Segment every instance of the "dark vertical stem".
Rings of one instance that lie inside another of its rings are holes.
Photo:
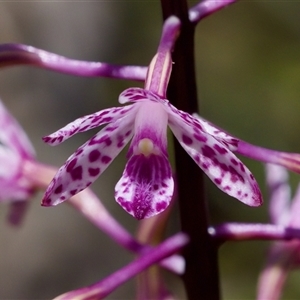
[[[215,300],[220,299],[217,248],[207,231],[208,225],[208,215],[204,189],[203,174],[199,168],[176,141],[175,146],[175,154],[179,199],[179,204],[182,230],[190,236],[191,240],[190,244],[186,247],[183,254],[186,260],[186,270],[183,279],[188,299],[192,300],[199,299]],[[194,48],[194,26],[188,21],[188,10],[186,0],[161,0],[164,20],[171,15],[175,15],[180,18],[182,23],[180,35],[176,43],[174,51],[172,56],[174,64],[168,89],[168,98],[177,108],[190,113],[198,111],[197,93],[195,75]]]

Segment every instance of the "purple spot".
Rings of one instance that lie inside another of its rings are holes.
[[[54,191],[55,194],[60,194],[62,192],[62,188],[63,188],[62,184],[58,186]]]
[[[103,157],[102,155],[101,161],[102,163],[107,164],[112,160],[111,157],[104,155]]]
[[[122,139],[118,142],[117,147],[120,148],[124,146],[124,140]]]
[[[111,122],[112,118],[113,117],[106,117],[104,118],[103,118],[102,122],[105,123]]]
[[[129,188],[127,186],[123,191],[122,193],[124,194],[129,192]]]
[[[215,184],[220,185],[222,181],[223,180],[219,178],[215,178],[214,180]]]
[[[130,213],[132,210],[132,208],[130,202],[126,201],[125,202],[123,197],[118,197],[117,201],[118,201],[123,208],[128,212]]]
[[[208,163],[202,163],[201,165],[202,169],[206,169],[204,170],[208,169],[209,165]]]
[[[50,205],[51,203],[51,198],[48,198],[43,200],[43,205]]]
[[[205,157],[211,158],[216,155],[215,151],[210,147],[206,145],[204,145],[201,149],[202,152],[204,156],[207,156]]]
[[[89,168],[88,171],[90,176],[97,176],[100,172],[100,168]]]
[[[66,171],[69,173],[72,171],[75,166],[77,162],[77,158],[74,158],[74,159],[70,161],[70,162],[67,166]]]
[[[230,186],[226,186],[225,185],[224,190],[231,191],[231,187]]]
[[[65,200],[67,198],[65,196],[61,196],[60,198],[61,200]]]
[[[183,134],[182,137],[183,144],[184,143],[187,145],[191,145],[193,142],[193,140],[189,137]]]
[[[109,127],[107,127],[106,126],[105,131],[111,132],[117,129],[119,127],[117,126],[113,126]]]
[[[228,166],[224,163],[219,163],[220,168],[225,172],[228,172],[229,170]]]
[[[230,161],[235,165],[238,165],[238,161],[233,158],[232,157]]]
[[[251,174],[250,173],[250,178],[253,180],[255,180],[253,175]]]
[[[79,166],[75,168],[71,171],[71,176],[73,180],[82,180],[82,173],[83,171],[82,166]]]
[[[125,110],[121,111],[121,114],[123,114],[127,113],[130,109]]]
[[[154,190],[158,190],[159,188],[158,184],[154,184],[153,187]]]
[[[207,143],[207,139],[204,135],[194,134],[194,136],[193,134],[194,138],[201,142],[205,143],[206,141]]]
[[[87,128],[89,128],[89,125],[87,125],[85,126],[81,128],[80,127],[80,132],[86,131]]]
[[[92,151],[89,153],[89,160],[90,162],[94,162],[99,159],[101,154],[100,154],[99,150],[96,149]]]
[[[77,189],[73,190],[71,190],[70,193],[71,195],[75,195],[77,193]]]
[[[75,152],[76,156],[78,156],[83,152],[83,148],[79,148],[76,152],[76,154]]]
[[[162,187],[167,188],[169,186],[167,184],[163,182],[162,185]]]
[[[198,128],[198,129],[203,130],[202,126],[197,122],[194,120],[193,121],[193,125]]]
[[[221,155],[223,155],[227,153],[227,149],[223,147],[221,147],[217,144],[215,144],[214,147],[214,149],[218,151]]]
[[[111,145],[112,142],[109,136],[107,135],[103,135],[105,136],[101,137],[98,141],[94,136],[91,140],[90,138],[89,145],[93,145],[102,143],[106,143],[107,146]]]
[[[196,155],[193,157],[195,161],[199,164],[200,162],[200,156],[198,155]]]
[[[159,212],[160,212],[166,209],[167,205],[167,202],[165,201],[163,201],[156,204],[156,211]]]
[[[245,168],[243,164],[243,163],[240,162],[240,170],[245,173]]]
[[[100,116],[96,116],[98,117],[93,117],[93,120],[91,122],[92,124],[98,122],[100,120],[101,120],[102,117]]]
[[[239,180],[244,183],[245,181],[243,177],[243,176],[240,175],[233,167],[229,166],[229,170],[231,174],[231,181],[234,182],[238,181]]]

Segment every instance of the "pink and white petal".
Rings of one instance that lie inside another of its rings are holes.
[[[0,142],[4,145],[12,149],[17,153],[24,158],[35,158],[35,152],[33,147],[29,139],[23,129],[15,119],[9,112],[0,100]]]
[[[93,114],[82,117],[75,120],[64,127],[53,133],[48,136],[43,137],[43,141],[53,146],[60,144],[74,135],[81,132],[84,132],[108,123],[113,123],[118,120],[125,117],[129,114],[132,114],[136,108],[132,105],[121,107],[114,107],[102,110]],[[111,130],[114,130],[114,124],[110,125]]]
[[[199,117],[195,117],[189,114],[178,109],[171,104],[165,100],[165,109],[168,111],[171,124],[173,119],[176,124],[176,120],[179,119],[187,125],[192,128],[195,135],[201,134],[201,132],[205,132],[209,134],[222,143],[228,148],[232,151],[237,150],[239,140],[236,138],[228,134],[224,131],[219,128],[215,127],[210,123],[203,119]]]
[[[86,188],[98,178],[125,146],[131,138],[133,134],[133,118],[126,118],[117,121],[109,126],[114,126],[114,131],[108,130],[108,126],[104,128],[75,152],[58,171],[46,191],[42,203],[43,206],[54,206],[68,199]]]
[[[228,133],[227,132],[208,121],[198,115],[199,114],[193,113],[193,118],[199,121],[204,128],[205,131],[217,139],[221,142],[225,144],[229,147],[231,151],[236,151],[238,146],[239,141],[236,137],[232,136]]]
[[[127,212],[139,220],[142,219],[151,217],[165,210],[169,205],[173,195],[174,189],[174,182],[172,177],[171,168],[167,157],[163,155],[157,155],[153,154],[147,157],[142,154],[138,155],[134,155],[129,159],[122,176],[115,188],[115,199]]]
[[[156,102],[160,102],[164,100],[159,96],[151,91],[135,87],[137,88],[129,88],[122,92],[119,97],[119,103],[123,104],[125,103],[132,102],[136,102],[148,100]]]
[[[262,197],[257,183],[254,177],[245,165],[224,145],[207,133],[199,131],[196,135],[193,128],[178,118],[171,121],[169,125],[175,136],[182,146],[197,164],[216,185],[218,187],[224,192],[233,197],[250,206],[258,206],[262,204]]]

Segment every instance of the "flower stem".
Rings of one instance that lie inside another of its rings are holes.
[[[180,146],[176,141],[175,146],[175,156],[178,185],[179,204],[182,229],[190,238],[190,244],[184,249],[183,254],[186,260],[186,270],[183,279],[188,299],[207,299],[214,300],[220,298],[219,285],[217,247],[208,233],[208,222],[207,205],[204,190],[203,174],[193,161]],[[176,15],[182,22],[180,35],[176,43],[172,57],[174,64],[167,93],[169,99],[176,107],[189,113],[193,113],[198,111],[197,91],[196,86],[194,56],[194,25],[188,20],[188,9],[186,0],[161,0],[163,12],[163,18],[165,19],[171,15]]]

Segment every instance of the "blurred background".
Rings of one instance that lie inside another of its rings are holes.
[[[196,33],[197,78],[201,115],[240,138],[255,144],[285,151],[300,152],[300,2],[242,1],[203,20],[198,26]],[[41,193],[32,202],[22,226],[18,229],[10,226],[6,223],[7,205],[1,204],[0,217],[0,299],[48,299],[70,290],[94,283],[128,263],[133,256],[118,246],[88,222],[77,212],[65,203],[54,208],[40,208]],[[72,58],[121,64],[147,65],[154,54],[159,41],[162,21],[159,1],[140,1],[50,2],[0,2],[0,43],[24,43]],[[0,91],[1,99],[18,120],[27,132],[36,149],[38,159],[45,163],[60,166],[75,149],[95,133],[89,132],[78,135],[54,149],[42,143],[41,137],[50,133],[78,117],[105,108],[118,105],[117,96],[127,87],[141,85],[133,82],[99,78],[83,78],[64,75],[29,67],[22,66],[0,70]],[[220,251],[220,264],[223,299],[254,299],[258,274],[262,268],[269,242],[240,242],[225,244]],[[226,221],[255,222],[268,222],[268,199],[261,208],[249,208],[218,191],[211,183],[207,182],[212,224]],[[92,187],[113,215],[133,233],[138,223],[121,209],[113,197],[114,186],[122,174],[125,163],[124,151]],[[290,274],[282,299],[300,299],[300,269]],[[265,194],[264,169],[260,163],[241,158],[253,172]],[[133,299],[134,284],[133,280],[112,294],[108,299]],[[185,299],[180,284],[169,277],[170,289],[177,290],[181,299]],[[170,224],[170,232],[178,231],[178,217],[175,209]],[[300,176],[292,174],[291,179],[294,188],[299,181]]]

